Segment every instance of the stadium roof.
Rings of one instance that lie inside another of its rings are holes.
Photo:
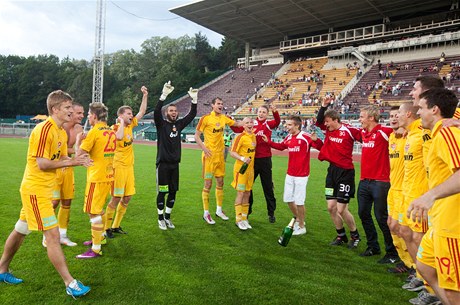
[[[398,0],[394,1],[388,0],[203,0],[170,9],[174,13],[216,32],[233,39],[250,43],[252,47],[265,47],[278,45],[281,40],[327,33],[331,27],[334,31],[374,24],[382,24],[385,17],[389,18],[390,22],[415,18],[425,15],[448,11],[453,0]]]

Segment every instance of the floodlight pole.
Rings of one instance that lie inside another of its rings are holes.
[[[95,49],[93,63],[93,81],[92,102],[103,102],[103,81],[104,59],[105,37],[106,10],[106,0],[97,0],[96,24],[95,41]]]

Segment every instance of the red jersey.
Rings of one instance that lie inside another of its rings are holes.
[[[389,136],[393,131],[393,129],[389,127],[385,127],[378,124],[369,133],[365,129],[361,130],[362,140],[361,180],[368,179],[389,182],[390,169],[389,156]]]
[[[320,150],[324,143],[318,138],[315,142],[311,139],[310,135],[305,132],[301,131],[296,135],[289,134],[282,142],[278,143],[272,142],[271,140],[268,142],[271,147],[279,150],[283,150],[288,149],[289,155],[287,174],[291,176],[298,177],[305,177],[309,176],[310,172],[310,148],[313,147]]]
[[[352,169],[354,168],[352,156],[354,143],[356,141],[361,141],[361,133],[359,129],[346,125],[342,124],[339,129],[332,131],[327,130],[324,124],[318,125],[322,130],[326,130],[324,144],[318,156],[319,161],[327,161],[340,168],[347,169]]]
[[[268,139],[271,139],[272,129],[278,127],[280,123],[280,116],[276,110],[273,114],[274,120],[259,120],[258,118],[254,120],[254,128],[253,132],[256,136],[256,151],[255,158],[263,158],[272,156],[270,145],[262,139],[262,135],[266,135]],[[231,129],[236,133],[242,133],[245,128],[241,127],[231,126]]]

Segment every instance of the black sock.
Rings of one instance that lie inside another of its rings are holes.
[[[355,239],[359,239],[359,234],[357,229],[354,231],[350,231],[350,233],[351,237]]]
[[[341,237],[346,236],[346,232],[344,228],[340,228],[342,229],[336,229],[337,233],[337,235]]]
[[[170,219],[170,215],[172,214],[166,213],[165,213],[164,217],[165,215],[165,219],[169,220]]]

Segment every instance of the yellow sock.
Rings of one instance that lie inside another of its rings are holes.
[[[392,234],[393,242],[394,245],[402,262],[408,267],[412,267],[413,263],[409,253],[408,254],[407,248],[405,242],[402,238],[395,234]]]
[[[61,205],[58,214],[58,224],[60,229],[67,229],[68,227],[69,220],[70,214],[70,206],[65,206]]]
[[[216,186],[215,193],[216,198],[216,202],[217,206],[222,207],[223,201],[223,187],[220,187]]]
[[[209,190],[204,188],[203,187],[202,193],[203,209],[203,210],[208,211],[209,209]]]
[[[122,202],[120,202],[117,208],[117,212],[112,225],[112,228],[119,228],[120,226],[120,224],[126,212],[127,208]]]
[[[110,228],[112,224],[113,218],[114,212],[115,214],[115,209],[108,205],[106,209],[105,216],[106,217],[105,222],[104,231]]]
[[[241,204],[237,204],[236,206],[235,204],[235,212],[236,218],[236,222],[238,222],[242,220],[242,206]]]
[[[405,266],[411,267],[415,269],[415,263],[412,258],[408,251],[407,246],[404,240],[405,239],[399,238],[401,239],[402,251],[403,256],[400,256],[401,260],[407,265]]]
[[[92,248],[94,252],[99,253],[100,253],[101,250],[100,249],[102,239],[102,235],[104,226],[102,223],[92,223],[91,227],[92,239]]]
[[[249,203],[242,203],[242,220],[247,220],[247,217],[249,209]]]

